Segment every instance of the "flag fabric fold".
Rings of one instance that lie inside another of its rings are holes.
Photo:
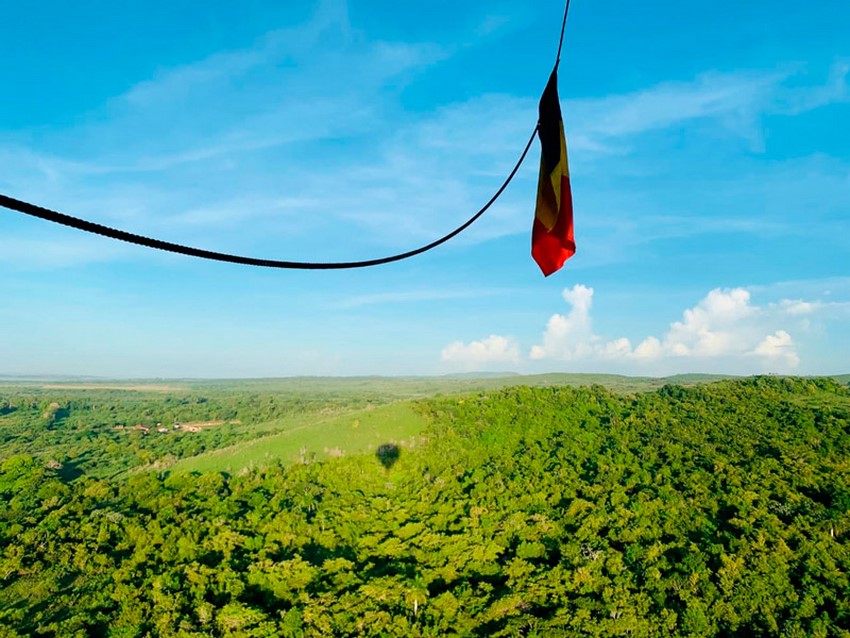
[[[541,144],[541,158],[536,207],[532,233],[532,256],[546,277],[555,272],[576,252],[573,223],[573,212],[565,136],[557,88],[557,68],[551,74],[539,104],[539,119],[538,134]]]

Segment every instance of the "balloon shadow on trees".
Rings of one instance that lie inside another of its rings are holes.
[[[380,463],[384,466],[386,470],[390,470],[400,457],[401,451],[398,445],[391,443],[386,443],[379,446],[376,451],[376,457]]]

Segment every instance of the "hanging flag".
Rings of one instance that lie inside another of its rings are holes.
[[[557,68],[551,74],[539,104],[539,121],[538,134],[541,144],[541,160],[535,216],[532,233],[532,256],[546,277],[555,272],[576,252],[574,236],[572,203],[565,136],[557,88]]]

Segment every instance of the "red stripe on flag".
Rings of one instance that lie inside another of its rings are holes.
[[[569,176],[562,176],[560,199],[561,204],[556,224],[552,231],[547,231],[544,225],[535,217],[532,232],[532,256],[546,277],[560,269],[567,260],[575,254],[576,250],[574,237],[572,201]]]

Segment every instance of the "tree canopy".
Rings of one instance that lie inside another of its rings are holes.
[[[68,478],[32,451],[3,456],[0,471],[0,636],[696,636],[850,636],[850,391],[832,380],[759,377],[684,388],[670,385],[648,394],[617,394],[599,386],[578,389],[524,387],[422,400],[417,407],[429,418],[428,444],[415,450],[396,449],[391,464],[376,454],[291,465],[274,464],[237,473],[173,474],[148,470],[110,479],[91,472]],[[37,415],[44,433],[69,419],[11,398],[6,400],[0,431],[23,414]]]

